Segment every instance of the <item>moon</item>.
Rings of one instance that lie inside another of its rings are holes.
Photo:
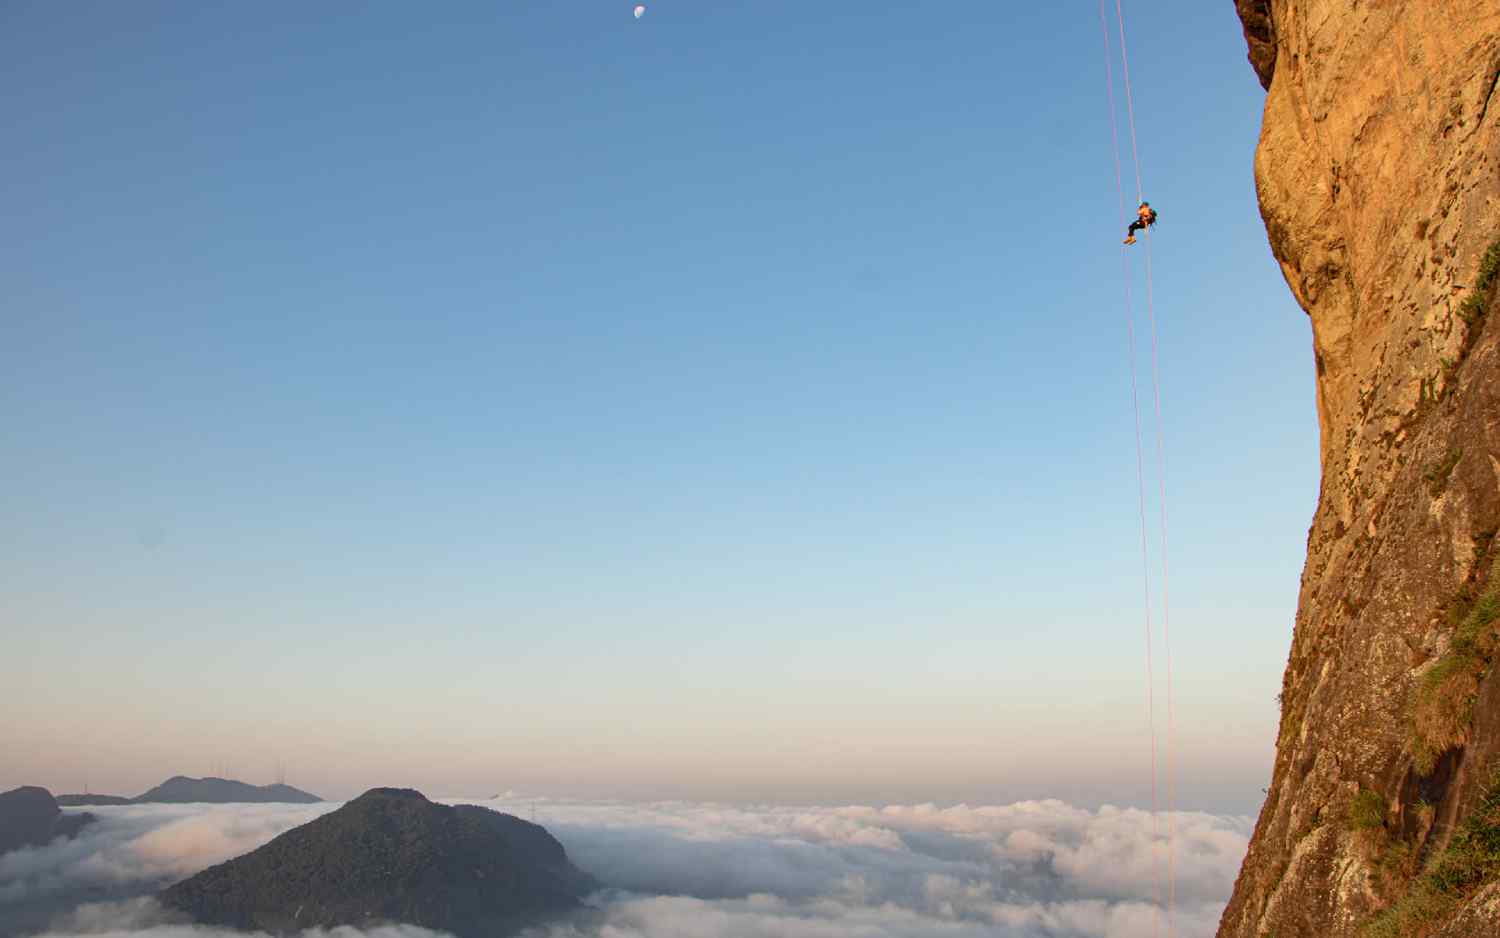
[[[634,7],[633,14],[635,19],[641,19],[645,13],[647,8],[644,4],[639,4]]]

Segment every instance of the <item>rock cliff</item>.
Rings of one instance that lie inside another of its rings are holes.
[[[1254,170],[1260,207],[1273,253],[1312,326],[1322,463],[1321,493],[1309,536],[1294,636],[1282,689],[1282,717],[1271,786],[1219,934],[1223,938],[1291,938],[1295,936],[1500,935],[1500,801],[1493,784],[1500,761],[1500,667],[1495,667],[1500,591],[1495,533],[1500,523],[1500,274],[1500,12],[1496,0],[1236,0],[1256,74],[1268,91]]]

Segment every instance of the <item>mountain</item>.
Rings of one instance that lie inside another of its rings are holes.
[[[95,820],[90,814],[64,814],[50,793],[44,787],[25,786],[0,794],[0,854],[26,846],[44,846],[57,837],[73,837],[85,826]]]
[[[57,804],[68,806],[99,805],[122,805],[148,803],[317,803],[324,800],[320,797],[283,784],[256,786],[238,781],[212,777],[198,779],[181,776],[175,776],[135,798],[96,794],[69,794],[57,796]]]
[[[595,883],[570,863],[562,846],[543,827],[477,806],[450,807],[433,803],[414,790],[375,788],[337,810],[283,834],[253,852],[211,868],[160,893],[161,903],[189,914],[196,922],[278,934],[343,925],[365,926],[386,922],[414,924],[468,938],[491,938],[576,909]]]
[[[131,800],[135,803],[314,803],[323,801],[320,797],[283,784],[255,786],[238,781],[213,777],[197,779],[181,776],[175,776]]]
[[[56,803],[61,806],[117,805],[125,805],[133,803],[132,799],[126,797],[100,794],[74,794],[56,795]]]
[[[1464,938],[1500,934],[1500,672],[1500,564],[1500,79],[1500,5],[1493,0],[1236,0],[1255,74],[1267,91],[1255,164],[1256,191],[1271,250],[1311,326],[1322,474],[1281,698],[1282,713],[1271,783],[1220,931],[1219,937]]]

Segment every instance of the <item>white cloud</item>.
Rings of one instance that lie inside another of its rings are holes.
[[[779,807],[668,802],[651,804],[523,799],[509,794],[487,805],[525,817],[532,815],[563,842],[574,862],[611,887],[584,918],[537,933],[536,938],[817,938],[834,935],[876,938],[1148,938],[1156,934],[1170,828],[1176,869],[1175,933],[1183,938],[1210,938],[1246,848],[1250,819],[1183,812],[1165,820],[1139,810],[1105,807],[1091,811],[1053,800],[999,806]],[[93,809],[102,819],[77,840],[0,857],[0,927],[10,903],[51,893],[59,900],[105,887],[142,894],[252,848],[336,806],[198,805]],[[230,933],[143,917],[139,908],[118,904],[80,908],[67,918],[54,920],[52,938],[81,934],[145,938],[231,938]],[[426,930],[394,926],[364,932],[342,929],[303,938],[433,938]]]
[[[196,925],[183,921],[180,914],[164,909],[149,897],[119,902],[86,904],[59,919],[48,934],[49,938],[272,938],[264,932],[245,933],[223,928]],[[308,929],[300,933],[300,938],[453,938],[445,933],[409,925],[387,925],[365,929],[339,927],[332,929]]]
[[[895,904],[853,904],[831,899],[794,903],[773,896],[755,895],[743,899],[711,901],[685,897],[622,898],[608,904],[593,923],[560,925],[530,933],[527,938],[1156,938],[1161,934],[1154,907],[1140,903],[1107,903],[1101,900],[1080,900],[1051,904],[1025,904],[976,901],[963,915],[915,909]],[[1212,935],[1222,903],[1183,908],[1176,917],[1176,934],[1187,936]]]
[[[58,840],[44,847],[23,849],[0,855],[0,916],[6,904],[27,901],[44,894],[82,890],[115,890],[132,886],[149,891],[256,848],[281,833],[338,807],[331,804],[307,805],[154,805],[95,807],[88,810],[98,818],[72,840]]]

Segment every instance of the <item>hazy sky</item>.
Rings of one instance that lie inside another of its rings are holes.
[[[0,122],[6,128],[0,235],[0,631],[0,782],[134,794],[176,772],[270,781],[281,760],[291,782],[335,798],[378,784],[411,784],[438,795],[523,790],[640,797],[975,801],[1042,796],[1141,804],[1149,797],[1140,567],[1119,240],[1100,29],[1095,4],[658,1],[639,22],[626,1],[444,3],[7,3],[0,7]],[[1153,242],[1170,482],[1173,625],[1182,806],[1250,812],[1269,776],[1279,686],[1317,478],[1310,335],[1265,246],[1250,173],[1262,102],[1229,1],[1126,3],[1146,194],[1162,214]]]

